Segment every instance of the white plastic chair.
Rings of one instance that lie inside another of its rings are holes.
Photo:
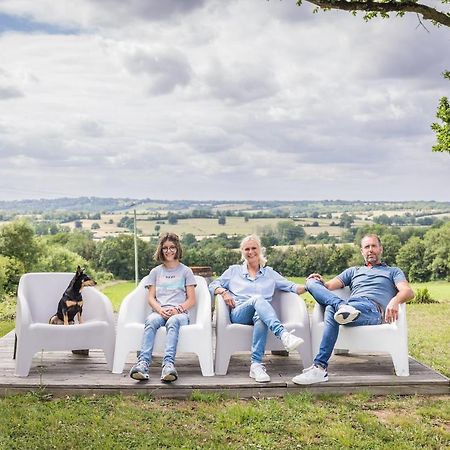
[[[109,299],[94,287],[87,287],[82,290],[83,302],[82,324],[68,325],[52,325],[48,323],[50,317],[56,313],[59,300],[69,284],[74,275],[73,273],[27,273],[22,276],[19,282],[16,312],[16,327],[17,343],[16,366],[15,375],[23,377],[27,376],[31,367],[33,356],[40,351],[59,351],[81,349],[102,349],[105,354],[108,369],[111,369],[114,355],[115,327],[112,305]]]
[[[251,350],[251,346],[253,331],[253,325],[246,325],[231,323],[229,309],[220,295],[216,295],[216,342],[215,365],[216,375],[226,375],[231,357],[234,353],[243,351],[247,352]],[[309,318],[306,306],[303,299],[296,294],[291,292],[276,291],[272,300],[272,304],[280,321],[288,331],[295,329],[295,335],[303,339],[305,342],[296,349],[300,355],[304,367],[309,367],[312,363],[311,339]],[[266,347],[266,351],[274,351],[285,350],[281,340],[269,332]]]
[[[356,326],[352,327],[346,326],[340,326],[338,339],[335,345],[335,352],[347,351],[353,353],[387,353],[391,356],[395,370],[396,376],[409,376],[408,342],[407,335],[406,307],[404,303],[399,306],[399,316],[397,321],[393,323],[383,323],[379,325]],[[311,318],[312,345],[314,356],[318,353],[324,329],[324,308],[316,302]],[[345,300],[350,297],[350,289],[346,287],[342,289],[332,290],[336,295]]]
[[[203,376],[214,376],[211,315],[211,299],[205,279],[195,275],[197,285],[195,289],[196,299],[196,304],[190,311],[190,324],[181,327],[177,349],[177,354],[185,352],[197,354]],[[117,326],[117,331],[113,373],[122,373],[128,356],[129,352],[140,350],[142,342],[145,321],[151,310],[148,304],[148,292],[145,288],[147,281],[146,276],[133,291],[125,297],[120,308]],[[165,348],[166,328],[162,326],[156,333],[153,353],[163,353]]]

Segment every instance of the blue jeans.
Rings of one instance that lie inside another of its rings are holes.
[[[317,302],[321,305],[325,307],[324,320],[324,330],[319,350],[319,352],[314,359],[314,364],[327,368],[329,360],[333,351],[339,332],[339,324],[334,320],[334,315],[340,306],[347,303],[361,312],[356,320],[343,326],[376,325],[382,323],[382,315],[375,303],[366,297],[355,297],[351,298],[346,302],[329,290],[320,281],[311,279],[307,281],[306,286],[308,290]]]
[[[167,363],[174,363],[175,359],[180,327],[189,323],[189,318],[187,314],[177,314],[172,316],[166,320],[159,314],[153,311],[147,318],[145,322],[143,340],[139,357],[139,361],[146,361],[149,365],[151,362],[155,336],[160,327],[165,326],[167,334],[165,350],[165,354],[163,360],[163,365]]]
[[[270,303],[261,296],[254,296],[247,300],[241,302],[237,301],[235,308],[231,309],[230,316],[231,322],[246,325],[254,325],[252,341],[251,356],[251,362],[261,363],[263,359],[267,339],[268,329],[278,337],[282,334],[284,328],[277,317],[275,311]]]

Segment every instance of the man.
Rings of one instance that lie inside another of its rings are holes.
[[[319,351],[314,360],[313,365],[292,379],[294,383],[303,385],[328,381],[327,367],[337,339],[340,325],[348,326],[375,325],[385,322],[390,323],[398,319],[399,305],[413,298],[414,294],[403,272],[398,267],[390,267],[381,262],[383,248],[379,237],[373,233],[363,237],[361,241],[361,252],[365,262],[365,266],[349,268],[333,279],[325,283],[320,274],[312,274],[307,278],[306,287],[317,302],[325,307],[324,324],[324,330]],[[351,291],[351,295],[347,302],[335,295],[332,291],[349,285]]]

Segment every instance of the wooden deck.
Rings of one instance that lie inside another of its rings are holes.
[[[267,354],[265,362],[272,381],[264,384],[258,383],[249,378],[249,354],[238,354],[232,358],[228,375],[224,376],[202,377],[196,355],[181,355],[177,357],[178,380],[170,385],[159,381],[161,357],[155,356],[149,382],[137,382],[129,378],[127,371],[135,361],[135,355],[130,353],[123,375],[113,374],[107,370],[102,351],[91,350],[89,356],[74,355],[70,352],[45,352],[35,356],[29,376],[25,378],[15,377],[13,356],[14,331],[0,339],[0,396],[12,395],[21,392],[39,391],[45,388],[45,392],[55,396],[74,395],[125,394],[145,393],[155,397],[176,398],[189,398],[194,391],[206,393],[219,393],[229,397],[274,397],[308,391],[314,393],[352,393],[360,391],[370,392],[374,394],[450,394],[450,380],[410,357],[410,377],[395,377],[391,358],[383,355],[359,355],[333,356],[329,368],[329,382],[306,387],[299,386],[292,383],[291,378],[302,370],[301,361],[296,353],[288,357]]]

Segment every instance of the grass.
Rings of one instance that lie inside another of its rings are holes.
[[[450,303],[450,283],[446,281],[431,281],[433,282],[417,283],[411,283],[411,286],[414,291],[417,291],[417,289],[422,289],[427,288],[432,298],[440,302],[446,302]]]
[[[131,292],[135,287],[135,282],[127,281],[122,281],[116,283],[107,285],[105,288],[101,289],[104,294],[110,299],[113,306],[114,311],[117,312],[119,311],[120,305],[123,300],[127,294]]]
[[[11,320],[6,320],[8,321],[1,321],[0,324],[0,337],[5,335],[11,331],[15,326],[15,322]]]
[[[408,341],[409,353],[417,360],[424,363],[448,377],[450,377],[450,299],[437,304],[411,304],[407,306],[408,333]]]
[[[418,448],[443,449],[449,442],[450,403],[447,398],[419,397],[374,397],[363,393],[358,395],[313,397],[306,394],[289,396],[282,399],[248,400],[213,398],[196,394],[194,399],[185,401],[157,400],[142,395],[130,397],[111,396],[83,398],[75,397],[45,401],[34,395],[24,395],[0,399],[0,448],[16,449],[79,448],[91,449],[102,448],[114,449],[133,448],[246,448],[250,449],[283,448],[352,448],[359,449],[388,448],[411,449]]]
[[[15,299],[9,298],[0,303],[0,337],[5,335],[12,330],[15,326],[15,316],[16,304]]]

